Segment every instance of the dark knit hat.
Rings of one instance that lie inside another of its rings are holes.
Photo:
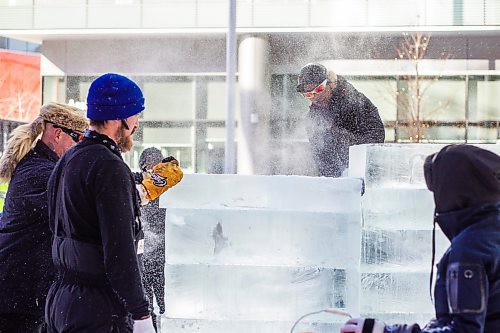
[[[320,64],[316,63],[309,63],[302,67],[299,74],[298,80],[298,84],[296,88],[297,92],[304,93],[304,85],[309,84],[313,84],[318,85],[328,78],[328,71],[326,67]]]
[[[151,169],[157,164],[161,162],[163,158],[161,151],[159,149],[152,147],[148,148],[146,148],[141,154],[139,160],[139,166],[141,170],[146,169]]]
[[[116,120],[125,119],[139,113],[144,110],[144,98],[141,90],[137,84],[128,78],[118,74],[108,73],[99,77],[93,81],[89,89],[87,100],[87,117],[92,120]]]

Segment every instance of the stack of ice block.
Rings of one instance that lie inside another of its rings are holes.
[[[333,307],[359,313],[359,275],[361,228],[361,180],[348,178],[340,179],[288,176],[256,176],[191,174],[184,177],[183,181],[161,198],[160,205],[167,208],[166,229],[166,297],[167,318],[161,323],[164,332],[237,332],[241,333],[252,332],[266,333],[289,332],[293,322],[305,313]],[[336,331],[345,318],[330,315],[315,318],[315,333]],[[308,326],[307,320],[301,327]]]
[[[423,164],[426,156],[438,151],[446,145],[422,144],[383,144],[379,145],[363,145],[350,147],[349,176],[365,178],[365,193],[362,199],[362,214],[363,218],[362,239],[360,309],[361,313],[383,319],[389,322],[395,321],[424,322],[432,317],[434,310],[429,294],[429,277],[431,266],[433,216],[434,208],[432,193],[426,189],[423,171]],[[436,260],[440,259],[449,243],[437,227],[436,234]],[[477,145],[483,148],[499,153],[500,145]]]

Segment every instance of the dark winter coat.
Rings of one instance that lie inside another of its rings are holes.
[[[338,76],[337,83],[333,90],[332,95],[327,108],[319,108],[313,104],[309,109],[307,130],[314,160],[317,166],[320,176],[335,177],[340,177],[342,173],[348,166],[349,146],[370,143],[383,143],[385,138],[384,127],[377,109],[367,97],[358,91],[342,77]]]
[[[426,159],[425,174],[428,187],[433,191],[438,212],[435,219],[443,232],[452,243],[439,263],[434,293],[436,318],[421,330],[417,325],[395,325],[386,327],[386,332],[409,333],[500,333],[500,156],[473,146],[457,145],[446,147],[437,154],[432,155]]]
[[[142,284],[139,266],[135,248],[136,220],[139,214],[134,178],[129,168],[123,161],[114,141],[107,137],[93,132],[87,132],[84,140],[68,151],[61,159],[54,170],[49,182],[49,209],[52,223],[56,219],[59,224],[51,223],[51,228],[55,236],[53,243],[53,259],[61,275],[50,291],[47,300],[47,313],[49,328],[54,327],[60,328],[69,325],[80,327],[91,322],[97,326],[100,322],[102,327],[108,325],[112,317],[125,318],[129,313],[134,320],[149,315],[149,305]],[[56,196],[59,190],[62,191],[62,199],[58,207]]]
[[[10,183],[5,201],[4,214],[0,222],[0,314],[13,313],[31,314],[37,316],[43,316],[46,294],[54,275],[54,270],[51,258],[51,237],[47,205],[47,184],[50,175],[58,159],[57,155],[46,145],[39,140],[34,148],[18,163]]]

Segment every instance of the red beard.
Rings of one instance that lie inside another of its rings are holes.
[[[131,150],[133,146],[133,140],[132,135],[135,131],[135,127],[133,130],[128,136],[125,129],[122,125],[117,131],[117,136],[116,134],[117,140],[117,144],[121,151],[123,152],[127,152]]]

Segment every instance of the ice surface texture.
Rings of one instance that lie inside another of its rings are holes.
[[[160,206],[167,208],[166,229],[166,298],[167,317],[162,326],[177,332],[248,332],[272,332],[289,330],[294,321],[303,314],[331,307],[343,308],[353,312],[359,312],[361,233],[361,180],[348,178],[340,179],[291,176],[194,175],[186,175],[181,183],[161,197]],[[316,324],[319,332],[337,327],[345,318],[329,315]]]

